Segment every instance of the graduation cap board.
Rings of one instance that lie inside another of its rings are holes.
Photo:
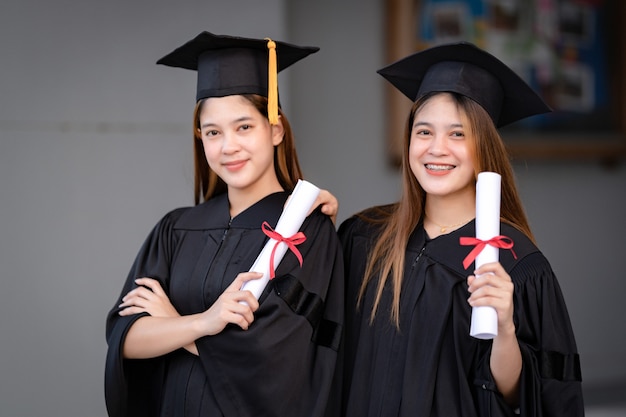
[[[300,46],[268,39],[257,39],[214,34],[205,31],[157,61],[157,64],[197,71],[197,87],[196,100],[213,97],[222,97],[230,95],[257,94],[268,98],[268,112],[271,123],[277,121],[278,92],[277,87],[277,73],[309,55],[318,51],[318,47]]]
[[[415,53],[377,71],[407,97],[413,101],[430,92],[454,92],[471,98],[483,107],[491,117],[498,128],[530,116],[550,112],[551,110],[526,82],[496,57],[470,43],[461,42],[452,44],[444,44]]]

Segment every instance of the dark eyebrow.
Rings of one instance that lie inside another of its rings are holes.
[[[252,117],[248,116],[242,116],[238,118],[229,123],[233,124],[237,124],[243,122],[248,121],[252,119]],[[200,125],[200,128],[203,129],[211,126],[215,126],[217,124],[213,123],[205,123]]]
[[[432,126],[432,124],[427,122],[415,120],[412,127],[415,127],[421,125]]]
[[[412,126],[414,129],[414,127],[423,125],[426,126],[431,127],[433,126],[432,123],[427,122],[423,121],[415,121]],[[463,125],[460,123],[454,123],[450,125],[449,128],[463,128]]]

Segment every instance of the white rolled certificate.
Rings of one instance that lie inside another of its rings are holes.
[[[476,238],[485,241],[500,235],[501,178],[499,174],[491,172],[482,172],[478,174],[476,189]],[[495,308],[488,306],[479,306],[472,309],[470,336],[481,339],[491,339],[497,336],[497,314]],[[475,267],[478,268],[486,263],[497,262],[499,258],[499,249],[491,245],[485,245],[481,252],[475,257]]]
[[[311,183],[303,180],[299,180],[287,202],[280,216],[274,231],[285,237],[290,237],[294,235],[298,232],[319,194],[320,189]],[[264,290],[270,279],[270,264],[272,264],[277,268],[288,248],[286,243],[271,238],[266,244],[250,269],[250,271],[263,273],[262,277],[248,281],[242,286],[242,290],[248,290],[258,299]],[[274,254],[273,262],[271,262],[272,251]]]

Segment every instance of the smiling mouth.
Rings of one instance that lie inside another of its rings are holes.
[[[245,164],[245,161],[244,160],[240,160],[238,161],[234,161],[228,162],[223,164],[224,167],[228,169],[237,169],[241,167]]]
[[[451,170],[456,166],[451,165],[447,165],[429,164],[425,164],[425,168],[429,170],[436,171],[442,171]]]

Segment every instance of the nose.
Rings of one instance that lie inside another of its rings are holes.
[[[436,155],[445,155],[447,152],[447,136],[443,134],[434,135],[430,143],[429,149],[429,153]]]
[[[222,152],[226,154],[230,154],[235,152],[239,150],[240,148],[239,142],[236,134],[231,132],[227,132],[223,134],[222,147]]]

